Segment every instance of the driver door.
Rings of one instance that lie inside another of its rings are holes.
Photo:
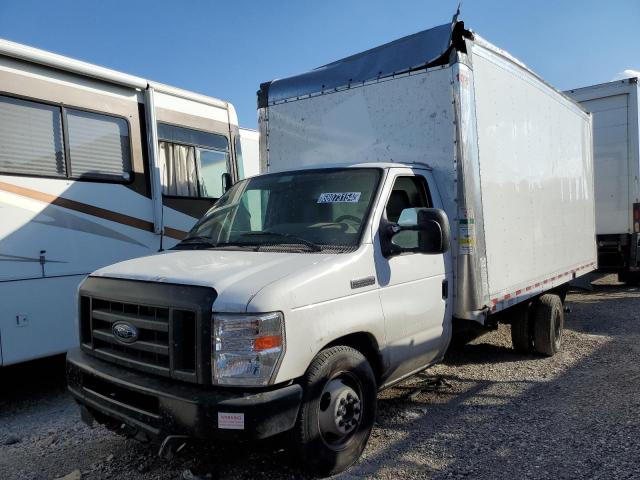
[[[384,315],[390,373],[389,382],[431,363],[443,352],[447,341],[445,327],[447,308],[447,287],[444,283],[446,273],[444,254],[405,253],[387,258],[382,254],[379,232],[375,239],[376,270],[380,287],[379,294]],[[382,198],[384,207],[378,218],[378,227],[386,221],[397,223],[405,209],[425,207],[433,207],[427,180],[428,171],[408,169],[391,169]],[[418,231],[402,231],[394,237],[393,242],[406,248],[417,246]]]

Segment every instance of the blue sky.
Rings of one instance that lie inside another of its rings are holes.
[[[255,93],[261,82],[298,73],[411,33],[450,21],[456,5],[453,0],[351,0],[318,2],[285,0],[256,1],[140,0],[0,0],[0,37],[59,53],[132,74],[228,100],[236,106],[241,125],[256,128]],[[484,37],[522,60],[557,88],[564,89],[608,81],[625,69],[640,70],[640,0],[546,0],[528,1],[506,0],[466,0],[462,6],[462,18],[468,26]]]

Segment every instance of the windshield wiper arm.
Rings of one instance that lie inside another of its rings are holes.
[[[250,232],[244,233],[240,236],[267,236],[278,237],[291,240],[293,243],[302,244],[317,252],[322,250],[321,246],[311,241],[295,235],[277,232],[267,231],[262,231],[258,232]]]

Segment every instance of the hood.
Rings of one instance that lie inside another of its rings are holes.
[[[117,263],[98,270],[90,276],[117,278],[133,280],[203,286],[214,288],[218,295],[214,307],[219,311],[245,311],[250,300],[264,287],[291,274],[333,258],[335,254],[316,254],[207,250],[170,251]]]

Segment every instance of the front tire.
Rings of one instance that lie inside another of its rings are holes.
[[[345,346],[335,346],[322,351],[314,358],[303,379],[303,400],[295,427],[297,446],[304,466],[315,474],[326,475],[333,475],[346,469],[357,461],[365,447],[372,429],[376,415],[377,387],[374,374],[367,360],[358,350]]]

